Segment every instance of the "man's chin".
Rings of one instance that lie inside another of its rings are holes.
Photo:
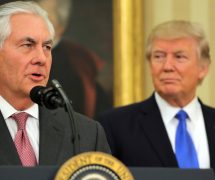
[[[28,86],[27,90],[28,88],[27,92],[28,90],[28,94],[30,94],[30,92],[34,87],[39,86],[44,86],[42,87],[46,86],[46,83],[39,82],[41,83],[32,83]]]
[[[41,81],[39,82],[34,82],[31,84],[32,88],[36,86],[46,86],[47,84],[47,82],[45,81]]]
[[[169,90],[161,91],[160,91],[159,95],[160,94],[165,97],[177,97],[179,95],[179,91],[175,89],[167,89]]]

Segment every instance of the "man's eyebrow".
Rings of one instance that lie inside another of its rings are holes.
[[[160,50],[153,50],[152,53],[166,53],[164,51]]]
[[[21,40],[23,42],[27,41],[32,43],[36,43],[36,42],[33,38],[29,37],[26,37]]]
[[[181,53],[188,53],[186,51],[182,50],[177,50],[173,53],[179,54],[178,53],[180,54]]]
[[[51,44],[52,45],[53,44],[53,40],[51,38],[50,40],[44,41],[43,44]]]
[[[26,37],[22,39],[21,42],[27,42],[25,41],[36,44],[36,40],[30,37]],[[43,44],[51,44],[52,45],[53,44],[53,40],[51,39],[44,41]]]

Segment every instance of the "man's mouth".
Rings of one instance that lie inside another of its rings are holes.
[[[168,83],[175,83],[179,81],[178,79],[172,78],[165,78],[161,79],[161,82]]]
[[[45,75],[44,75],[41,73],[32,73],[30,77],[33,81],[40,81],[45,79]]]
[[[38,77],[43,76],[39,73],[34,73],[31,75]]]

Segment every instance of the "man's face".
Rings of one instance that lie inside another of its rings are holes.
[[[11,16],[11,33],[4,43],[2,48],[0,48],[0,92],[4,97],[11,96],[25,97],[29,95],[30,90],[35,86],[39,85],[44,86],[47,84],[48,79],[52,60],[51,55],[52,40],[47,26],[41,17],[31,14],[26,14],[22,13]]]
[[[152,50],[152,54],[150,60],[150,67],[153,81],[155,89],[164,99],[173,98],[183,98],[189,101],[194,97],[196,92],[196,88],[198,84],[200,79],[201,79],[207,74],[208,70],[208,66],[199,59],[197,53],[197,44],[195,40],[190,38],[180,38],[174,39],[169,40],[165,39],[158,39],[153,42]]]

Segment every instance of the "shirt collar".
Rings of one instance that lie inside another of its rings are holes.
[[[4,118],[5,119],[9,118],[11,115],[17,112],[20,112],[17,110],[10,104],[1,96],[0,97],[0,109],[2,114]],[[32,106],[21,112],[25,112],[27,113],[33,117],[37,119],[38,119],[39,115],[39,109],[38,105],[34,103]]]
[[[155,99],[157,103],[161,113],[161,115],[165,123],[169,123],[175,116],[177,112],[181,109],[182,109],[187,112],[188,115],[190,120],[195,123],[198,119],[199,113],[200,115],[201,106],[199,102],[197,97],[193,97],[195,98],[188,104],[184,107],[183,108],[177,107],[175,107],[171,105],[165,100],[156,92],[155,93]]]

